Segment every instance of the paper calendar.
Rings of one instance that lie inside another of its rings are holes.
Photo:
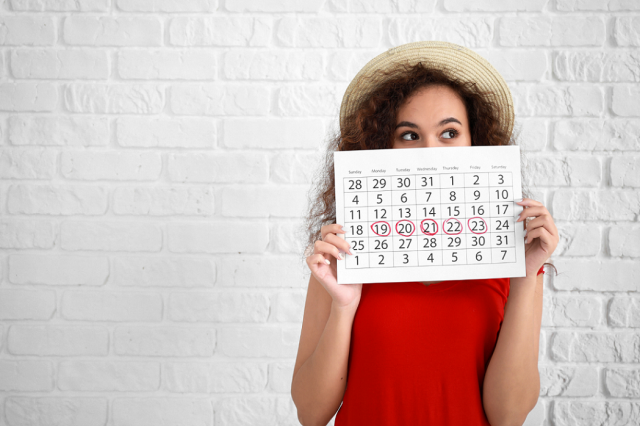
[[[347,151],[334,153],[336,208],[337,223],[343,225],[347,234],[338,234],[349,242],[353,255],[344,254],[344,259],[337,262],[338,284],[455,280],[526,276],[523,225],[515,220],[523,208],[513,202],[522,198],[519,146],[475,146]]]

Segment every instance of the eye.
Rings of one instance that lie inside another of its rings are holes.
[[[401,134],[400,137],[401,139],[407,141],[411,141],[416,140],[418,135],[414,132],[409,132],[411,131]],[[404,137],[408,135],[414,135],[417,137],[406,138]]]
[[[441,134],[443,135],[449,134],[451,136],[449,137],[444,137],[444,139],[451,139],[456,137],[459,133],[457,130],[453,129],[448,129]]]

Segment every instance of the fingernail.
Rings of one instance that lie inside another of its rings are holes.
[[[343,258],[339,252],[338,254],[338,258],[339,260],[343,260]]]
[[[346,232],[346,231],[343,226],[341,226],[341,230],[344,232]]]
[[[349,255],[353,255],[353,254],[350,249],[348,252]]]
[[[325,259],[325,263],[329,265],[330,265],[331,262],[327,259]]]
[[[526,237],[527,233],[527,229],[525,229],[524,234],[523,233],[524,237]]]

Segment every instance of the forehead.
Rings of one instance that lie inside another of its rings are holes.
[[[427,86],[429,87],[419,89],[410,95],[404,103],[398,108],[398,115],[415,114],[437,116],[448,112],[466,116],[466,109],[463,101],[456,91],[447,86]]]

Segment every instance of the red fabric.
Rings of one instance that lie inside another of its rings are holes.
[[[498,337],[509,292],[509,278],[449,281],[428,285],[416,282],[369,284],[363,286],[361,299],[353,322],[346,391],[335,421],[335,426],[367,425],[405,425],[490,426],[482,405],[482,382]]]

